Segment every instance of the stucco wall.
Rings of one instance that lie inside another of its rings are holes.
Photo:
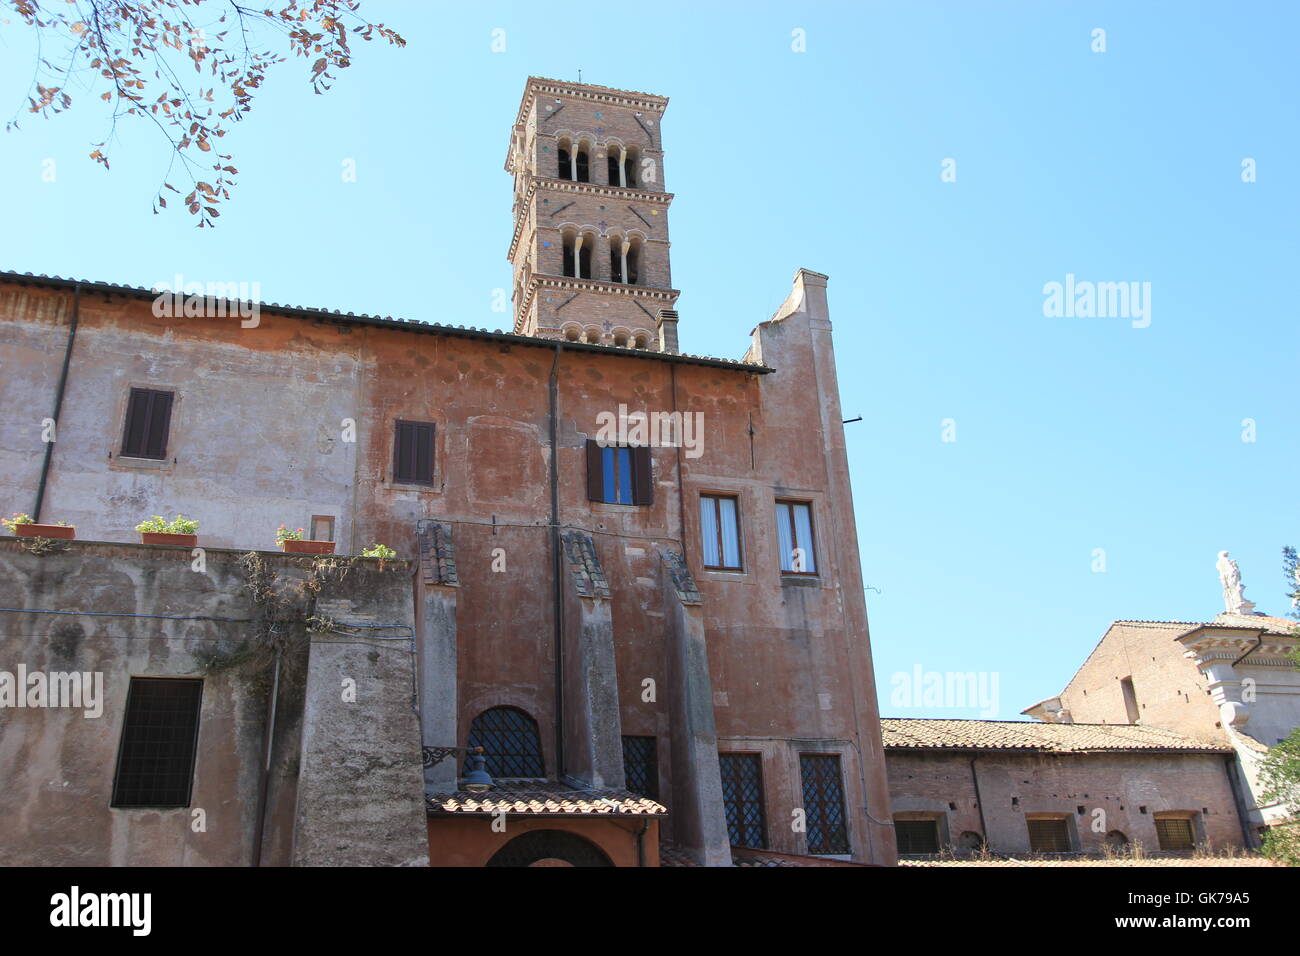
[[[954,844],[963,832],[981,833],[980,806],[981,801],[989,846],[996,853],[1027,853],[1030,846],[1026,816],[1038,813],[1066,815],[1073,820],[1079,849],[1100,853],[1107,831],[1118,830],[1150,851],[1158,849],[1154,814],[1166,811],[1187,811],[1196,814],[1203,835],[1213,847],[1242,846],[1242,832],[1225,768],[1229,754],[1165,754],[1015,755],[967,752],[940,752],[917,754],[888,750],[886,760],[894,814],[942,816]],[[980,801],[976,799],[971,764],[974,757]],[[1092,827],[1099,820],[1100,833]]]

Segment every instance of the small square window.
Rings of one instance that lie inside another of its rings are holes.
[[[311,540],[333,542],[335,538],[335,518],[332,516],[312,515],[310,536]]]
[[[588,472],[588,498],[592,501],[618,504],[649,505],[653,503],[653,487],[650,448],[646,446],[628,446],[602,445],[594,439],[589,439],[586,444]]]

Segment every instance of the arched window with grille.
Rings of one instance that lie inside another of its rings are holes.
[[[544,778],[546,774],[537,722],[525,712],[515,707],[501,706],[482,711],[472,722],[467,743],[470,748],[483,747],[483,755],[486,759],[486,771],[494,778]]]

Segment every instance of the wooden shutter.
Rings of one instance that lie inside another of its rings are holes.
[[[396,423],[394,447],[394,481],[403,483],[432,484],[434,471],[433,451],[435,426],[430,423],[400,421]]]
[[[132,388],[130,392],[121,450],[121,456],[162,460],[166,458],[173,393],[165,391]]]
[[[638,446],[631,449],[631,457],[633,465],[633,503],[637,505],[653,505],[653,480],[650,449],[648,446]]]
[[[588,499],[592,501],[604,501],[603,448],[593,439],[588,439],[586,443],[587,471],[587,489]]]

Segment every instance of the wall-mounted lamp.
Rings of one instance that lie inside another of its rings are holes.
[[[448,756],[457,753],[471,753],[469,770],[461,782],[466,791],[478,793],[487,791],[495,785],[485,768],[486,760],[483,746],[474,747],[422,747],[422,761],[425,768],[435,766]]]

